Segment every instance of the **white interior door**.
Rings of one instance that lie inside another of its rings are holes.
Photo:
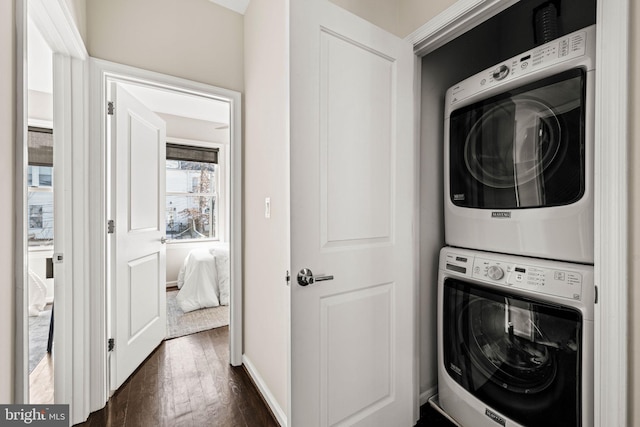
[[[356,17],[325,0],[291,1],[291,266],[293,271],[291,289],[291,426],[413,426],[417,405],[415,332],[416,328],[414,254],[415,185],[414,178],[416,151],[413,134],[413,78],[414,56],[410,44]],[[315,275],[315,283],[305,286],[298,285],[297,275],[302,268],[309,268]],[[317,281],[322,274],[334,276],[331,280]]]
[[[165,182],[166,128],[165,123],[118,84],[112,82],[111,95],[115,110],[111,118],[112,156],[112,210],[115,214],[115,226],[112,244],[112,321],[115,326],[114,331],[115,346],[112,358],[112,390],[117,389],[159,344],[166,337],[166,259],[164,202],[165,198]]]

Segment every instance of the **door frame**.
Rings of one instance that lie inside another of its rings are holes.
[[[628,320],[629,255],[628,218],[628,135],[629,63],[628,54],[630,27],[628,19],[630,0],[609,0],[597,2],[596,91],[595,130],[595,189],[594,216],[595,248],[594,279],[599,294],[595,310],[594,331],[594,423],[596,427],[610,425],[628,425],[628,344],[627,340]],[[417,70],[420,74],[420,58],[502,11],[520,0],[460,0],[405,38],[413,43],[418,60]],[[607,69],[606,73],[597,71]]]
[[[108,369],[107,334],[110,328],[108,322],[109,286],[106,266],[107,254],[107,237],[106,230],[108,217],[107,204],[108,190],[107,171],[107,151],[109,147],[106,122],[107,90],[109,82],[118,81],[226,101],[230,103],[231,120],[230,125],[230,207],[230,234],[229,238],[231,259],[230,277],[231,283],[230,296],[230,362],[235,366],[242,365],[242,151],[241,94],[235,91],[94,58],[89,59],[91,100],[90,107],[89,188],[90,205],[89,216],[92,224],[90,257],[92,293],[90,321],[91,347],[90,357],[92,410],[101,409],[109,398],[110,388]]]
[[[56,186],[61,190],[56,197],[56,249],[63,254],[63,262],[55,265],[56,284],[54,293],[57,309],[54,337],[54,399],[56,403],[70,403],[70,423],[82,422],[89,413],[89,401],[87,394],[89,378],[81,374],[88,363],[88,341],[83,328],[73,325],[82,325],[89,295],[84,286],[87,271],[83,262],[73,262],[84,252],[88,241],[84,232],[87,223],[83,215],[85,205],[82,196],[86,188],[84,163],[86,134],[85,117],[86,95],[85,84],[87,51],[67,3],[63,0],[16,0],[17,63],[16,78],[17,91],[16,140],[16,199],[15,272],[15,303],[16,325],[14,394],[16,404],[29,402],[28,347],[28,289],[27,266],[28,258],[26,210],[26,135],[28,122],[27,105],[27,70],[24,66],[27,62],[27,16],[31,18],[52,50],[53,58],[53,71],[55,163],[62,172],[56,174]],[[77,165],[72,171],[71,164]]]

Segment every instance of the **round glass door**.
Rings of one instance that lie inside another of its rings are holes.
[[[539,100],[526,97],[504,99],[484,113],[472,127],[466,139],[464,149],[464,160],[469,173],[477,180],[487,186],[495,188],[509,188],[523,185],[540,178],[543,172],[549,173],[548,169],[553,163],[561,148],[561,126],[551,107]]]
[[[523,425],[542,425],[550,427],[580,426],[582,370],[582,315],[577,310],[509,294],[497,287],[493,289],[475,285],[448,277],[443,284],[442,313],[442,343],[443,365],[450,378],[471,394],[498,412]]]
[[[450,112],[448,145],[449,153],[449,196],[455,206],[485,209],[512,209],[559,206],[575,203],[585,194],[586,163],[585,104],[586,77],[584,70],[577,68],[506,91]]]
[[[539,336],[541,331],[535,331],[536,313],[529,307],[516,306],[507,299],[503,303],[478,298],[469,303],[461,314],[469,319],[468,330],[459,323],[459,341],[466,346],[475,369],[491,381],[503,388],[516,393],[537,393],[546,389],[556,379],[557,365],[553,354],[548,347],[535,341],[549,342],[546,337]],[[467,341],[463,338],[466,334],[470,337]]]

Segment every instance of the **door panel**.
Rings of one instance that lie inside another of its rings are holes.
[[[159,200],[165,192],[159,188],[159,169],[166,169],[164,165],[160,166],[157,162],[147,160],[152,159],[159,159],[159,137],[158,130],[155,125],[132,113],[129,117],[130,122],[131,138],[135,143],[130,145],[129,175],[130,195],[129,203],[131,208],[131,219],[130,223],[131,231],[158,230],[158,212]],[[136,173],[140,168],[144,168],[144,173]]]
[[[322,183],[326,183],[326,218],[327,244],[350,241],[361,244],[377,239],[390,237],[392,212],[391,193],[393,111],[391,102],[395,94],[393,61],[381,53],[364,47],[353,40],[349,40],[321,30],[320,76],[321,82],[320,98],[321,102],[320,122],[321,148],[327,162],[322,168]]]
[[[327,417],[320,425],[335,425],[341,421],[352,425],[352,421],[372,413],[390,403],[393,392],[395,371],[392,361],[395,343],[391,333],[394,328],[393,303],[393,284],[385,284],[342,294],[328,296],[321,299],[320,327],[321,335],[321,383],[322,413]],[[355,381],[343,382],[343,378],[355,378]]]
[[[165,231],[164,207],[166,135],[165,123],[155,114],[149,110],[117,83],[111,83],[111,96],[115,105],[115,112],[111,120],[113,185],[112,190],[112,202],[115,213],[115,231],[113,235],[111,264],[112,290],[112,317],[115,329],[115,347],[112,362],[112,389],[116,390],[162,341],[166,335],[166,247],[161,241]]]
[[[415,211],[413,113],[413,54],[411,45],[324,0],[291,2],[291,268],[296,272],[306,267],[318,276],[325,274],[334,276],[333,280],[318,281],[307,286],[299,286],[294,278],[291,291],[291,426],[412,426],[417,405],[415,334],[416,328],[413,224]]]
[[[127,338],[129,342],[133,338],[156,319],[160,318],[160,307],[154,303],[147,303],[148,301],[159,302],[159,290],[157,284],[159,280],[158,274],[160,261],[157,253],[128,262],[129,276],[129,306],[127,308],[131,314],[129,333]]]

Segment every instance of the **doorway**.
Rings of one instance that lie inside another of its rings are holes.
[[[100,122],[101,135],[99,139],[104,149],[92,154],[100,156],[104,166],[105,187],[97,190],[103,195],[107,209],[93,211],[106,223],[111,219],[109,212],[113,213],[113,157],[110,135],[113,129],[109,123],[107,107],[113,85],[123,88],[166,123],[167,145],[170,149],[163,173],[176,176],[166,181],[166,202],[162,208],[161,217],[166,260],[166,274],[160,280],[165,290],[177,287],[180,270],[185,268],[185,258],[196,258],[204,252],[214,255],[210,263],[222,270],[220,259],[225,257],[228,270],[228,301],[221,301],[225,296],[217,294],[220,303],[228,303],[231,364],[241,365],[241,296],[240,203],[241,197],[239,93],[144,71],[129,67],[92,59],[94,91],[100,90],[98,99],[104,100]],[[103,319],[107,319],[105,343],[119,332],[114,328],[119,310],[110,284],[116,272],[106,264],[104,282],[107,297],[104,301]],[[184,159],[171,158],[176,149],[188,154],[215,153],[215,160],[209,161],[209,166],[195,171],[196,158]],[[109,354],[103,362],[103,372],[112,372],[107,384],[103,384],[102,393],[112,393],[122,381],[114,381],[112,375],[117,359],[112,352],[104,352]],[[109,258],[110,237],[106,235],[101,251],[105,260]],[[91,386],[97,392],[98,383]],[[175,186],[178,180],[182,186]],[[203,309],[209,306],[203,302]]]
[[[33,404],[54,404],[53,333],[53,312],[54,290],[53,266],[55,218],[54,211],[54,176],[53,97],[53,52],[32,20],[28,18],[28,76],[27,80],[28,94],[27,165],[27,208],[26,215],[27,231],[28,311],[28,344],[29,402]]]

